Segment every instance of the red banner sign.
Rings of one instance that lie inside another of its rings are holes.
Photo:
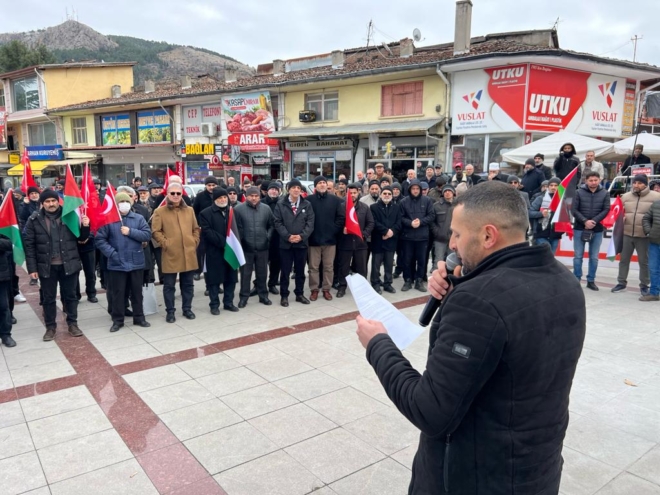
[[[236,133],[229,136],[227,141],[229,145],[240,146],[242,152],[259,151],[267,151],[269,147],[279,147],[279,140],[268,138],[267,133],[259,132],[248,132],[246,133]]]

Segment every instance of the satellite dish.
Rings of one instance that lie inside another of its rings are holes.
[[[413,31],[413,39],[415,42],[419,42],[421,39],[421,31],[417,28],[416,27]]]
[[[392,51],[389,47],[386,42],[384,42],[383,40],[382,45],[387,52],[389,52],[390,56],[394,56],[393,52]]]

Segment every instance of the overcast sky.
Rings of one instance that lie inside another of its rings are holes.
[[[274,2],[262,0],[115,0],[108,2],[78,2],[59,0],[22,0],[20,9],[11,9],[11,22],[5,23],[2,30],[23,31],[43,28],[61,23],[65,19],[66,9],[76,8],[79,21],[104,34],[124,35],[207,48],[233,57],[252,66],[278,58],[285,59],[366,45],[368,21],[373,20],[375,28],[373,41],[381,43],[412,37],[413,28],[419,28],[423,39],[417,46],[453,41],[455,0],[281,0]],[[631,2],[610,0],[473,0],[472,36],[507,31],[550,28],[559,17],[559,40],[562,48],[622,59],[633,60],[633,47],[630,38],[634,35],[644,36],[638,43],[637,61],[660,65],[660,31],[657,27],[660,0],[638,0]]]

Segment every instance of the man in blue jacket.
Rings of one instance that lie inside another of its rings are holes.
[[[108,304],[111,308],[111,314],[113,322],[109,332],[115,332],[124,326],[125,306],[125,292],[130,291],[134,325],[149,328],[150,324],[145,320],[143,309],[142,288],[145,265],[145,260],[142,243],[151,240],[151,231],[146,221],[142,216],[131,211],[132,201],[129,195],[125,193],[120,193],[115,196],[122,221],[102,226],[97,232],[96,241],[96,246],[107,258],[107,268]]]

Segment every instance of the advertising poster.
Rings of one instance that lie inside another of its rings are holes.
[[[635,108],[636,92],[636,82],[632,80],[626,80],[626,85],[624,101],[624,112],[622,124],[622,136],[632,136],[634,131]]]
[[[166,111],[162,109],[143,111],[137,113],[138,141],[139,144],[157,143],[167,143],[171,142],[171,131],[170,118]]]
[[[103,142],[103,146],[124,145],[131,145],[130,126],[130,121],[129,114],[120,114],[122,115],[102,116],[101,119],[102,134]]]
[[[265,91],[260,93],[251,93],[229,96],[222,99],[222,108],[227,130],[229,134],[228,145],[240,146],[241,152],[258,151],[266,151],[269,146],[278,147],[278,140],[268,139],[267,135],[275,130],[274,120],[269,92]]]

